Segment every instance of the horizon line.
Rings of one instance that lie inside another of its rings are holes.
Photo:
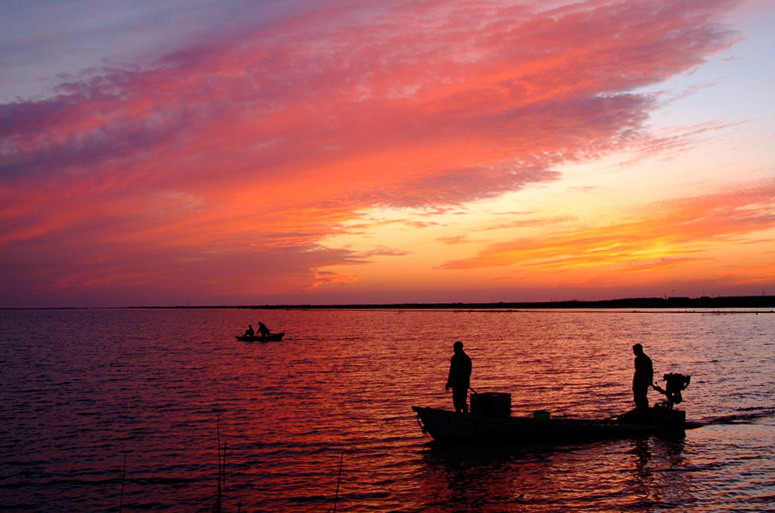
[[[284,304],[244,305],[151,305],[129,306],[80,306],[22,307],[0,307],[0,310],[61,310],[136,309],[290,309],[444,309],[462,308],[479,310],[484,309],[567,309],[590,308],[596,309],[611,308],[641,308],[652,309],[693,307],[698,308],[764,308],[775,307],[775,295],[749,296],[706,296],[694,297],[684,296],[662,297],[641,297],[595,300],[522,301],[478,302],[414,302],[402,303]]]

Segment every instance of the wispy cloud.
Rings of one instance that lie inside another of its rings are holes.
[[[761,239],[760,234],[775,237],[772,228],[775,224],[775,182],[755,187],[704,196],[692,197],[651,205],[641,209],[637,216],[617,223],[532,238],[523,238],[495,243],[470,258],[450,261],[441,266],[446,269],[467,269],[496,266],[513,266],[531,268],[531,272],[549,273],[558,270],[578,270],[591,276],[616,273],[622,280],[626,278],[619,273],[630,273],[652,268],[690,263],[698,259],[708,259],[707,253],[714,251],[720,243],[738,245],[754,239],[757,244],[775,242],[773,238]]]
[[[273,2],[273,15],[232,24],[215,25],[195,45],[180,37],[174,52],[130,65],[74,70],[51,96],[0,104],[0,262],[14,273],[13,286],[45,293],[47,288],[99,290],[120,286],[185,291],[195,288],[219,298],[298,291],[333,279],[318,270],[325,265],[356,260],[356,252],[320,248],[319,242],[372,207],[443,208],[562,179],[557,170],[563,163],[583,161],[644,141],[644,125],[657,100],[642,89],[696,67],[739,37],[718,24],[720,17],[739,2],[729,0],[631,1],[591,1],[550,6],[496,1],[435,1],[421,3],[390,1],[372,5],[348,2],[300,3],[285,11]],[[525,251],[534,259],[561,253],[564,246],[580,247],[589,252],[610,243],[612,234],[601,232],[553,239]],[[660,227],[641,220],[614,237],[628,249],[660,236]],[[485,250],[478,258],[446,264],[450,269],[509,261],[510,241]],[[244,276],[260,274],[262,287],[253,287]],[[695,239],[705,225],[694,223]],[[662,144],[681,146],[682,137]],[[205,268],[213,279],[201,280]]]

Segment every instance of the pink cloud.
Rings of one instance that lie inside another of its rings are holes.
[[[17,288],[28,281],[43,292],[51,277],[43,268],[57,269],[62,287],[104,289],[111,279],[138,288],[161,278],[184,283],[178,263],[197,254],[217,270],[231,264],[246,273],[252,264],[266,267],[264,274],[299,291],[314,280],[315,268],[354,256],[318,249],[317,242],[370,206],[444,207],[560,178],[554,169],[564,162],[588,159],[639,140],[654,99],[636,91],[694,67],[733,42],[735,35],[719,27],[717,20],[738,2],[722,0],[661,3],[645,0],[625,2],[584,2],[543,10],[486,1],[385,2],[377,6],[345,3],[278,18],[255,28],[203,39],[204,43],[134,66],[92,69],[61,84],[55,97],[0,105],[0,247],[3,263],[17,269]],[[221,277],[204,286],[215,294],[240,294],[240,274],[215,271]],[[214,283],[232,283],[226,293]],[[158,265],[137,263],[157,259]]]

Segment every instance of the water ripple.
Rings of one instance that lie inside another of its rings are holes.
[[[75,311],[0,311],[0,400],[5,407],[0,413],[0,502],[5,512],[116,511],[122,487],[126,511],[212,511],[217,490],[219,443],[226,448],[225,506],[228,511],[328,511],[339,483],[338,512],[561,511],[760,511],[775,495],[772,389],[774,316],[712,316],[678,313],[666,315],[617,312],[288,311],[194,310],[79,310]],[[419,429],[411,405],[451,406],[444,384],[453,340],[462,339],[474,361],[473,387],[512,393],[514,414],[529,415],[536,409],[550,409],[552,414],[592,418],[616,415],[630,407],[631,344],[641,341],[654,361],[657,374],[676,371],[693,375],[685,397],[690,419],[708,423],[678,442],[654,438],[576,445],[448,449],[431,444]],[[237,343],[232,336],[259,315],[270,326],[289,333],[281,344]]]

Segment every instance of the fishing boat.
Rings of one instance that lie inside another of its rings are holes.
[[[285,332],[281,332],[279,333],[271,333],[267,336],[255,335],[237,335],[236,338],[238,341],[253,342],[261,342],[280,341],[283,339]]]
[[[448,443],[471,442],[476,443],[491,442],[528,443],[541,442],[556,443],[613,438],[624,438],[653,435],[684,436],[684,430],[700,426],[686,422],[684,411],[659,405],[643,410],[633,410],[619,416],[598,420],[577,419],[564,417],[554,417],[547,411],[535,411],[533,416],[515,417],[510,415],[510,394],[496,393],[471,395],[471,413],[461,413],[435,408],[413,406],[422,430],[437,442]]]

